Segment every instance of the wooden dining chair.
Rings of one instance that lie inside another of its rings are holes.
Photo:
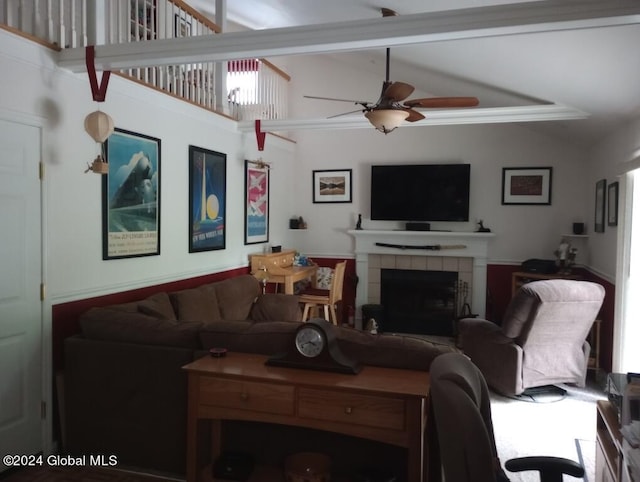
[[[302,318],[303,321],[307,321],[312,313],[316,313],[321,306],[323,309],[324,318],[337,326],[338,322],[336,307],[337,303],[342,300],[343,285],[346,266],[346,260],[336,264],[334,270],[330,288],[328,290],[312,288],[304,291],[299,294],[299,301],[304,304],[304,308]]]

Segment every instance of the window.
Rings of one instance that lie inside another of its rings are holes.
[[[255,59],[247,59],[249,60],[232,61],[228,62],[227,87],[227,92],[229,101],[235,104],[245,105],[258,103],[259,93],[258,85],[259,75],[259,61]]]
[[[622,208],[622,212],[618,244],[618,262],[616,287],[616,306],[620,307],[616,316],[616,325],[614,335],[614,348],[613,371],[622,373],[640,371],[640,351],[637,346],[637,342],[640,338],[640,300],[638,294],[640,290],[640,168],[627,173],[622,180],[619,204]]]

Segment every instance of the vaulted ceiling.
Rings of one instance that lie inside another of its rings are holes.
[[[227,30],[229,43],[219,42],[215,59],[244,55],[268,57],[309,53],[322,53],[346,57],[352,65],[360,65],[382,79],[385,47],[392,46],[392,80],[410,83],[420,91],[435,96],[477,96],[480,100],[480,108],[558,105],[586,115],[587,119],[539,122],[540,127],[587,145],[596,141],[640,114],[640,3],[636,0],[580,0],[531,2],[508,0],[395,0],[382,4],[375,0],[234,0],[227,3],[227,19],[237,25]],[[208,16],[215,18],[215,2],[211,0],[190,0],[189,4]],[[337,97],[375,100],[379,92],[342,92]],[[393,8],[400,16],[387,19],[380,18],[380,7]],[[189,44],[189,50],[196,53],[197,45]],[[250,30],[241,32],[238,24]]]
[[[544,103],[566,105],[587,113],[587,120],[555,121],[553,126],[540,126],[585,143],[595,141],[640,114],[640,16],[636,15],[635,23],[609,26],[518,34],[501,35],[399,46],[392,49],[393,67],[392,78],[413,84],[420,90],[437,96],[472,95],[480,98],[482,107]],[[381,0],[290,0],[235,0],[228,3],[227,19],[255,30],[320,24],[378,17],[382,6],[393,9],[400,15],[441,12],[446,10],[498,6],[506,7],[528,2],[509,0]],[[359,62],[365,68],[381,64],[385,49],[378,48],[350,54],[350,62]],[[214,15],[215,9],[209,0],[192,0],[192,4],[205,14]],[[349,98],[362,98],[363,92],[343,93]],[[377,92],[365,94],[375,97]]]

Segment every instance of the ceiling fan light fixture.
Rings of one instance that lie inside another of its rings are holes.
[[[394,130],[402,124],[409,116],[409,112],[398,109],[376,109],[365,112],[365,116],[369,121],[377,130],[386,134]]]

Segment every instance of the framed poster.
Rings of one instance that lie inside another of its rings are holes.
[[[502,177],[502,205],[551,205],[551,191],[552,171],[552,167],[542,167],[540,168],[503,168]]]
[[[269,238],[269,166],[264,163],[245,160],[245,234],[244,241],[245,245],[268,242]]]
[[[607,222],[608,226],[617,226],[618,222],[618,199],[619,183],[615,182],[609,185],[607,191],[608,195],[607,196],[607,209],[608,217]]]
[[[110,170],[103,180],[103,260],[143,256],[160,255],[160,171],[161,143],[160,139],[116,128],[114,132],[106,141],[106,156]]]
[[[221,153],[190,145],[189,150],[189,253],[225,249],[226,235],[226,154]]]
[[[606,180],[602,179],[596,183],[595,206],[595,226],[594,231],[600,233],[604,232],[605,228],[605,202]]]
[[[313,170],[313,203],[348,203],[352,202],[352,169],[346,169],[342,170]]]

